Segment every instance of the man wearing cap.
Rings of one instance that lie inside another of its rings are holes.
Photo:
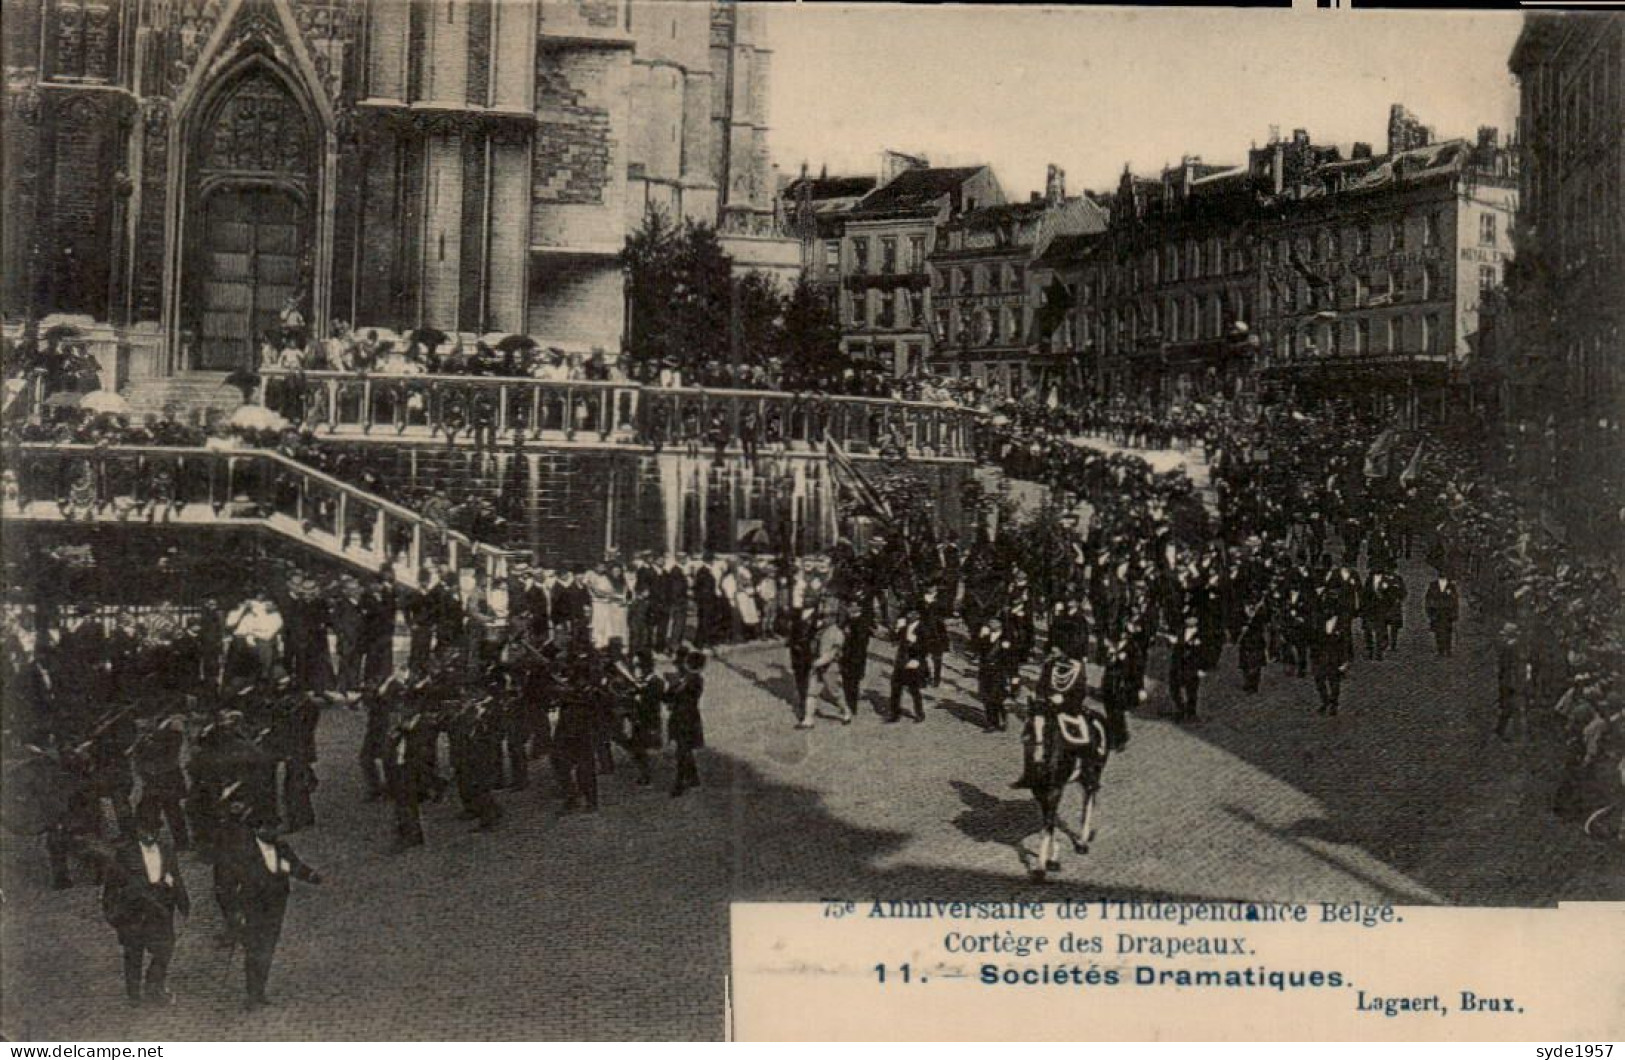
[[[175,999],[167,987],[167,974],[175,946],[175,913],[188,918],[190,911],[189,897],[176,852],[159,838],[160,820],[155,804],[145,804],[137,817],[133,836],[118,843],[105,872],[101,902],[104,918],[115,930],[122,948],[125,985],[129,1004],[173,1004]]]
[[[248,830],[237,838],[217,869],[216,889],[229,930],[245,950],[246,1007],[252,1009],[268,1004],[266,988],[275,951],[279,940],[291,887],[290,880],[295,878],[314,885],[322,883],[321,875],[304,863],[277,832],[274,819],[265,815],[250,815],[246,822]]]

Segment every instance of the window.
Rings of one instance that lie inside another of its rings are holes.
[[[869,272],[869,241],[867,237],[858,237],[853,239],[853,250],[854,272],[858,274],[865,274]]]
[[[1430,264],[1424,267],[1421,276],[1422,280],[1421,291],[1421,300],[1426,301],[1439,296],[1440,292],[1437,271],[1436,267]]]
[[[1356,324],[1354,343],[1354,354],[1359,355],[1366,355],[1370,349],[1370,321],[1361,319]]]
[[[1364,307],[1369,299],[1370,285],[1367,277],[1356,273],[1353,278],[1353,302],[1356,307]]]
[[[1190,278],[1199,278],[1202,274],[1201,248],[1197,242],[1189,240],[1186,247],[1187,273]]]
[[[952,293],[956,295],[964,294],[966,287],[966,274],[964,269],[954,269],[952,276]]]
[[[1179,258],[1177,248],[1171,245],[1165,248],[1166,275],[1169,282],[1177,282],[1180,276],[1179,269]]]
[[[908,265],[909,271],[919,273],[924,272],[926,267],[926,241],[924,236],[911,236],[909,242],[909,260]]]
[[[829,241],[824,244],[824,271],[831,275],[838,274],[840,267],[840,246],[838,241]]]
[[[1492,213],[1482,213],[1479,218],[1479,243],[1483,246],[1495,246],[1497,238],[1497,216]]]
[[[1494,265],[1481,265],[1479,269],[1479,287],[1481,296],[1486,295],[1499,285],[1499,269]]]
[[[937,336],[939,341],[945,344],[951,343],[953,338],[952,316],[948,310],[940,310],[937,315]]]
[[[1430,247],[1438,245],[1442,226],[1442,215],[1437,211],[1427,215],[1424,222],[1424,232],[1423,245]]]
[[[1405,246],[1405,224],[1403,218],[1392,222],[1390,231],[1391,235],[1390,248],[1393,252],[1402,251]]]
[[[866,322],[867,298],[867,292],[859,291],[852,293],[850,302],[851,318],[853,324],[862,327]]]
[[[1161,281],[1160,259],[1154,250],[1147,253],[1147,268],[1151,283],[1155,284]]]
[[[1403,352],[1403,318],[1395,316],[1390,318],[1387,322],[1387,334],[1386,351],[1391,354],[1398,354]]]
[[[1330,355],[1334,357],[1342,356],[1343,352],[1342,344],[1343,330],[1339,324],[1333,324],[1328,327],[1328,347]]]
[[[1425,351],[1429,354],[1436,354],[1442,351],[1442,334],[1439,315],[1431,313],[1423,318],[1423,343]]]
[[[1222,301],[1218,293],[1210,293],[1208,300],[1207,337],[1219,337],[1223,331],[1223,310]]]
[[[938,269],[932,271],[931,278],[931,282],[933,290],[942,293],[947,281],[947,276],[942,270]]]
[[[1371,254],[1373,242],[1371,225],[1361,225],[1356,231],[1356,253],[1360,256],[1365,256]]]
[[[974,266],[972,274],[973,280],[973,292],[977,294],[982,294],[987,292],[988,288],[988,275],[986,267],[981,265]]]
[[[886,237],[881,239],[881,274],[890,275],[897,273],[897,242],[895,238]]]

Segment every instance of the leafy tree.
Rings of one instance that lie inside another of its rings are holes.
[[[786,297],[783,310],[783,343],[781,359],[788,385],[796,389],[817,389],[835,381],[850,365],[850,360],[840,347],[840,329],[831,298],[803,275]]]

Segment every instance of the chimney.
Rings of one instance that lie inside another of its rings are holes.
[[[1302,128],[1298,128],[1293,130],[1293,141],[1294,145],[1306,145],[1311,141],[1307,130]]]
[[[1036,204],[1045,201],[1045,200],[1038,191],[1031,191],[1030,194],[1029,202]]]
[[[1477,142],[1480,149],[1495,150],[1499,145],[1499,131],[1497,127],[1491,126],[1479,126],[1477,136]]]
[[[1065,172],[1053,163],[1047,166],[1046,185],[1043,199],[1050,205],[1057,205],[1065,199]]]
[[[1272,140],[1272,150],[1270,166],[1272,189],[1272,194],[1279,196],[1284,191],[1285,181],[1285,146],[1277,137]]]
[[[1268,143],[1274,145],[1280,141],[1280,126],[1272,123],[1269,127],[1269,136]]]
[[[1372,145],[1367,142],[1354,142],[1351,153],[1351,159],[1356,160],[1370,160],[1373,156]]]

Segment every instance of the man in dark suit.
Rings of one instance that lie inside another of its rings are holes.
[[[1342,614],[1334,612],[1318,618],[1313,632],[1310,650],[1311,666],[1320,703],[1319,713],[1337,715],[1342,679],[1347,670],[1351,655],[1347,620]]]
[[[821,586],[815,581],[798,584],[792,593],[792,600],[789,609],[787,641],[794,687],[794,710],[797,728],[812,728],[813,723],[810,693],[811,672],[815,657],[819,630],[819,615],[821,599]]]
[[[718,595],[717,581],[711,567],[715,557],[707,553],[702,564],[694,573],[692,584],[692,595],[696,612],[696,625],[695,644],[702,649],[711,646],[715,641],[718,623],[716,614]]]
[[[1206,646],[1200,630],[1200,617],[1193,614],[1186,616],[1183,628],[1167,637],[1171,646],[1168,671],[1168,690],[1175,708],[1175,720],[1181,722],[1198,720],[1198,700],[1202,670],[1202,662]]]
[[[681,669],[668,683],[666,698],[669,708],[667,727],[667,736],[674,748],[676,774],[671,796],[679,797],[689,789],[700,785],[695,752],[705,746],[704,731],[700,702],[705,687],[702,673],[706,660],[703,652],[690,651],[684,656]]]
[[[1435,641],[1437,655],[1449,657],[1452,653],[1454,628],[1459,617],[1460,603],[1459,591],[1453,582],[1442,573],[1430,583],[1424,597],[1424,610]]]
[[[397,605],[397,599],[393,576],[388,570],[383,570],[362,594],[360,605],[361,615],[360,636],[364,658],[359,685],[364,689],[373,689],[390,677],[394,670],[393,642]]]
[[[177,851],[185,851],[190,846],[190,835],[183,808],[187,792],[187,781],[181,762],[184,739],[184,715],[176,714],[157,722],[138,739],[131,752],[136,774],[140,778],[142,793],[136,810],[138,818],[150,813],[168,821],[172,840]]]
[[[115,929],[123,952],[124,979],[129,1003],[174,1004],[174,997],[167,988],[167,974],[175,946],[175,913],[188,918],[190,911],[189,896],[174,847],[159,840],[160,816],[155,804],[144,804],[135,824],[135,835],[117,845],[104,877],[102,908],[105,919]]]
[[[686,568],[686,557],[676,557],[668,566],[663,576],[667,620],[662,642],[657,645],[657,650],[670,651],[675,656],[685,639],[690,595],[689,577]]]
[[[926,646],[920,611],[911,605],[894,627],[894,643],[895,649],[887,716],[882,720],[893,724],[901,718],[902,697],[906,693],[913,702],[913,720],[918,723],[925,720],[921,690],[928,680]]]
[[[321,884],[321,875],[304,863],[278,834],[273,818],[261,816],[249,819],[250,829],[240,833],[219,866],[216,887],[230,933],[245,949],[246,1008],[256,1008],[267,1004],[266,988],[277,943],[280,936],[293,878],[312,884]]]

